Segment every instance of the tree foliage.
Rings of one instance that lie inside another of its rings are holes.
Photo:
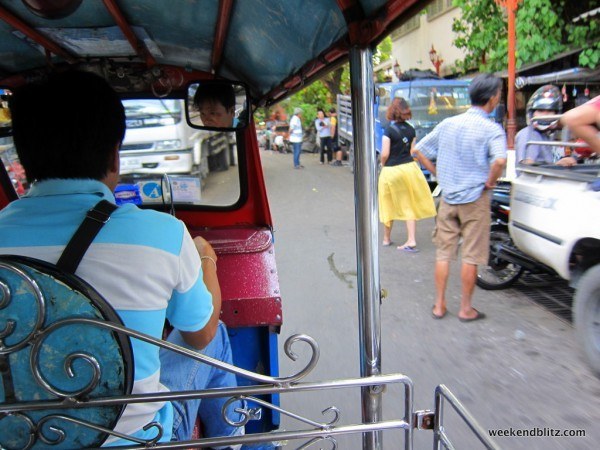
[[[595,68],[600,64],[600,32],[597,17],[572,22],[573,17],[600,6],[600,0],[577,1],[557,0],[526,0],[519,3],[516,16],[516,66],[547,60],[559,53],[572,48],[583,48],[578,61],[581,66]],[[453,29],[457,36],[453,44],[466,52],[466,56],[459,64],[459,68],[465,71],[475,68],[484,71],[498,71],[506,68],[508,43],[507,34],[507,26],[503,8],[497,5],[495,0],[454,0],[454,5],[461,8],[461,17],[454,20]]]

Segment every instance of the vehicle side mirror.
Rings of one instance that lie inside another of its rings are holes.
[[[250,115],[249,102],[245,86],[239,83],[221,80],[204,80],[192,82],[188,87],[187,94],[185,101],[186,107],[186,120],[192,128],[225,131],[233,131],[245,128],[249,124]]]

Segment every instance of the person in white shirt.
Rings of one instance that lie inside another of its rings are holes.
[[[293,161],[295,169],[302,169],[305,167],[300,164],[301,147],[303,138],[303,134],[301,118],[303,112],[301,108],[297,107],[294,110],[294,114],[290,121],[290,125],[289,129],[290,135],[289,139],[292,144],[293,150]]]
[[[281,153],[285,153],[285,144],[284,139],[282,135],[277,135],[274,140],[274,150],[279,152]]]
[[[324,164],[324,159],[325,151],[327,151],[327,162],[330,163],[332,162],[332,150],[331,137],[330,120],[326,117],[323,109],[319,108],[317,114],[317,118],[315,121],[315,125],[320,141],[321,152],[320,153],[320,164]]]

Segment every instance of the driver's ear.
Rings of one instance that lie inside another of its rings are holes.
[[[115,147],[111,160],[109,164],[110,171],[114,172],[118,174],[120,171],[120,156],[119,151],[122,143],[118,143]]]

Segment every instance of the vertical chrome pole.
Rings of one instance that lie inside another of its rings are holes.
[[[381,374],[381,332],[378,242],[378,221],[376,156],[374,142],[374,87],[371,49],[353,47],[350,52],[350,61],[353,135],[355,156],[354,161],[355,215],[357,258],[359,326],[361,377]],[[374,387],[363,387],[361,392],[362,418],[365,423],[375,422],[382,419],[381,389]],[[372,450],[379,450],[383,448],[381,431],[363,434],[363,449]]]

